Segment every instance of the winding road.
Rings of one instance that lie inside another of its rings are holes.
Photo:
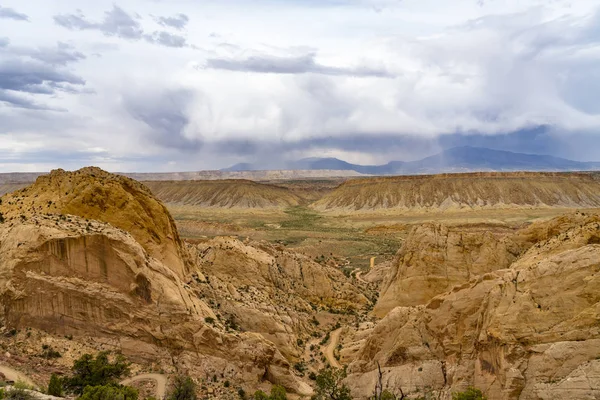
[[[32,380],[22,373],[12,368],[5,366],[0,365],[0,372],[9,380],[14,382],[18,382],[20,381],[25,383],[30,386],[37,388],[37,386]]]
[[[163,399],[166,393],[167,381],[167,376],[160,374],[155,374],[149,373],[151,374],[141,374],[124,380],[120,382],[123,385],[129,385],[134,382],[145,380],[152,380],[156,382],[156,390],[155,394],[158,399]]]
[[[325,348],[324,354],[330,365],[335,368],[342,368],[342,366],[335,357],[334,354],[335,349],[339,341],[340,336],[342,329],[341,327],[336,330],[331,332],[329,344]]]

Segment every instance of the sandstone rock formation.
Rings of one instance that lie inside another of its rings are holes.
[[[514,236],[531,241],[530,246],[510,267],[481,274],[420,306],[394,308],[374,329],[351,365],[349,382],[356,398],[365,398],[371,393],[377,378],[377,361],[382,367],[385,383],[391,388],[402,387],[405,393],[437,392],[447,399],[450,393],[474,385],[483,390],[490,400],[503,399],[594,399],[600,396],[600,222],[600,216],[577,214],[533,225]]]
[[[33,185],[3,197],[3,210],[5,217],[18,217],[39,214],[69,214],[92,220],[102,221],[129,232],[151,255],[167,265],[181,277],[187,273],[181,241],[173,220],[164,205],[153,196],[146,186],[129,178],[108,173],[98,168],[90,167],[73,172],[67,172],[60,169],[39,177]]]
[[[450,227],[437,223],[426,223],[413,228],[394,259],[382,285],[379,299],[375,309],[376,314],[382,317],[393,308],[397,306],[413,306],[427,303],[433,297],[446,291],[455,285],[467,282],[472,278],[491,271],[508,267],[520,252],[521,248],[507,236],[512,231],[488,226],[460,227]]]
[[[126,178],[114,176],[95,168],[87,168],[73,173],[57,171],[41,178],[31,187],[3,198],[0,207],[5,219],[0,228],[0,322],[10,329],[37,328],[48,332],[77,337],[103,337],[120,344],[120,350],[134,360],[175,362],[181,368],[200,374],[219,373],[251,387],[266,379],[300,393],[310,393],[310,388],[290,373],[290,365],[274,345],[256,332],[227,332],[205,321],[218,318],[211,308],[199,298],[183,279],[197,272],[179,238],[171,218],[162,204],[154,198],[144,186]]]
[[[257,332],[277,345],[278,349],[288,358],[298,359],[304,347],[297,345],[298,338],[306,340],[315,329],[311,321],[315,312],[319,310],[327,310],[344,313],[354,313],[364,307],[368,301],[340,270],[315,263],[308,257],[291,252],[279,246],[273,246],[264,242],[247,245],[234,238],[220,237],[191,247],[191,251],[195,254],[199,272],[195,282],[190,283],[203,299],[213,304],[219,304],[219,312],[223,314],[221,320],[227,325],[236,325],[244,331]]]

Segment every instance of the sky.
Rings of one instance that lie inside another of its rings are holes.
[[[223,168],[243,161],[273,165],[306,157],[336,157],[359,164],[381,164],[393,160],[412,161],[454,146],[470,145],[537,154],[548,154],[583,161],[600,161],[600,6],[597,0],[179,0],[76,1],[72,0],[0,0],[0,172],[73,169],[92,164],[112,171],[185,171]]]

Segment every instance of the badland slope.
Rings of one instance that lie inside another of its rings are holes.
[[[316,209],[322,211],[373,211],[390,209],[395,210],[460,210],[506,208],[555,207],[579,208],[600,206],[600,180],[592,173],[535,173],[529,172],[507,173],[490,173],[451,174],[368,178],[347,181],[311,205]]]
[[[260,183],[248,180],[206,180],[202,181],[149,181],[144,183],[155,196],[165,202],[170,204],[220,208],[285,208],[299,205],[303,200],[288,189],[274,185]]]

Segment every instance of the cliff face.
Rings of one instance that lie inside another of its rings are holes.
[[[382,285],[380,296],[375,309],[375,314],[382,317],[396,306],[413,306],[425,304],[435,296],[448,290],[454,286],[468,281],[472,278],[491,271],[508,267],[516,258],[522,249],[510,236],[510,231],[505,230],[493,231],[488,227],[450,227],[437,223],[426,223],[413,228],[394,259]]]
[[[548,399],[565,398],[592,399],[600,396],[600,217],[578,214],[534,225],[515,234],[515,239],[528,243],[529,249],[507,268],[481,274],[420,306],[394,308],[375,328],[350,367],[351,376],[349,380],[355,396],[365,399],[375,385],[377,361],[382,367],[385,382],[391,387],[402,387],[405,393],[430,390],[445,394],[474,385],[484,390],[489,399]]]
[[[19,329],[30,327],[61,335],[72,335],[76,338],[102,338],[116,344],[117,348],[132,359],[148,362],[174,363],[198,375],[225,373],[232,381],[245,383],[251,387],[266,379],[300,393],[310,393],[310,388],[291,373],[290,365],[275,345],[255,332],[228,332],[204,321],[218,319],[211,308],[197,296],[184,279],[198,271],[179,239],[171,218],[164,207],[143,186],[124,178],[113,176],[97,169],[88,168],[72,173],[54,172],[23,191],[4,197],[0,209],[6,220],[0,226],[0,320],[5,327]]]
[[[188,272],[181,241],[172,218],[163,204],[155,198],[144,185],[124,176],[114,175],[94,167],[88,167],[74,172],[55,170],[49,174],[38,177],[33,185],[3,197],[3,204],[0,208],[7,218],[33,215],[54,214],[70,215],[105,222],[130,233],[137,242],[152,256],[171,268],[181,278]]]

